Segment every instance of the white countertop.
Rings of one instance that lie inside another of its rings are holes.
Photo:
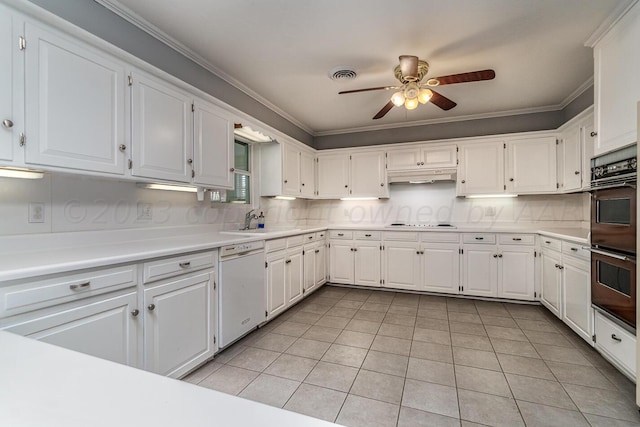
[[[167,427],[184,426],[195,427],[206,426],[327,427],[335,424],[244,399],[129,367],[5,332],[0,332],[0,425],[14,427],[39,426],[58,427],[140,426]]]
[[[580,228],[560,228],[538,229],[519,227],[498,227],[464,226],[455,228],[399,227],[390,227],[382,225],[340,225],[332,224],[328,226],[304,226],[293,229],[276,229],[270,231],[245,235],[227,234],[214,226],[200,226],[168,227],[156,229],[144,229],[44,234],[0,237],[0,283],[15,280],[76,270],[147,260],[155,258],[217,248],[225,245],[258,240],[278,238],[308,232],[313,232],[331,229],[359,229],[393,231],[450,232],[537,233],[588,245],[588,230]]]

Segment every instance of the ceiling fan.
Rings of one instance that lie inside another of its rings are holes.
[[[430,88],[443,85],[495,79],[495,70],[489,69],[432,78],[430,78],[424,83],[420,83],[429,71],[429,64],[416,56],[402,55],[399,59],[399,64],[394,69],[394,75],[400,82],[401,86],[388,86],[342,91],[338,94],[344,94],[368,91],[398,89],[392,96],[390,101],[373,117],[374,120],[382,118],[395,106],[404,106],[409,110],[415,109],[420,103],[424,104],[430,102],[446,111],[453,108],[458,104]]]

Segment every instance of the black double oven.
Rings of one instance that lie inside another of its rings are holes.
[[[634,145],[592,159],[591,164],[591,286],[592,304],[635,329],[636,325],[636,237],[637,205],[636,196],[637,174],[637,151]]]

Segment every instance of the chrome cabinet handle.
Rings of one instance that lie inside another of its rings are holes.
[[[415,163],[419,166],[420,166],[420,162]]]
[[[308,239],[311,239],[309,240],[313,239],[313,236],[308,236]]]
[[[498,255],[497,254],[493,254],[493,258],[497,258]]]
[[[356,252],[359,250],[356,248],[354,248],[353,251]]]
[[[287,182],[288,184],[288,180],[284,180],[285,185]]]
[[[591,133],[590,131],[590,136],[593,137],[597,136],[598,134],[597,132],[593,131]]]
[[[2,121],[3,128],[4,127],[8,129],[12,128],[14,124],[12,120],[8,119],[6,119]]]
[[[551,244],[551,241],[546,241],[543,243],[547,244]]]
[[[131,311],[131,315],[134,317],[138,316],[139,314],[139,310],[137,309],[135,309]]]
[[[503,257],[503,254],[498,254],[498,257],[501,258]]]
[[[191,263],[189,262],[191,261],[186,261],[188,262],[183,262],[179,263],[179,266],[182,268],[189,268]]]
[[[127,149],[126,145],[122,144],[120,145],[119,146],[119,151],[123,152],[126,151],[126,147]]]
[[[344,188],[348,188],[348,185],[345,185]]]
[[[520,241],[523,239],[521,238],[512,238],[513,241]]]
[[[485,238],[481,237],[475,237],[475,240],[482,240]]]
[[[193,162],[193,160],[192,159],[188,159],[187,162],[190,166]]]
[[[381,183],[380,186],[383,187],[384,187],[384,183]]]
[[[313,252],[318,253],[321,251],[318,249],[317,249]]]
[[[372,235],[370,234],[365,234],[365,237],[372,237]]]
[[[580,173],[580,171],[574,171],[575,176],[576,175],[579,175]]]
[[[337,235],[340,237],[344,236],[344,233],[338,233]]]
[[[514,178],[510,178],[509,181],[512,182],[514,181]]]
[[[290,259],[288,260],[286,260],[285,263],[288,264],[292,262],[292,260]]]
[[[149,311],[153,311],[156,307],[155,308],[155,304],[149,304],[147,308],[148,308]]]
[[[611,338],[616,341],[619,342],[623,341],[622,340],[621,338],[617,337],[615,333],[611,335]]]
[[[576,252],[578,251],[578,248],[571,247],[570,250]]]
[[[80,290],[86,288],[90,286],[90,282],[86,282],[84,283],[78,284],[74,284],[69,286],[70,290]]]
[[[230,168],[230,172],[234,172],[235,170],[235,168]]]
[[[463,185],[466,181],[465,180],[461,180],[461,182]]]

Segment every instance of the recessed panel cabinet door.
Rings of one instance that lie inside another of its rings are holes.
[[[564,256],[562,273],[564,280],[564,301],[563,320],[576,332],[586,340],[591,343],[591,337],[593,334],[593,310],[591,307],[591,283],[590,262]]]
[[[582,188],[582,162],[583,164],[581,149],[581,136],[583,129],[577,127],[569,129],[563,136],[563,139],[560,145],[562,154],[562,164],[561,191],[569,191],[578,190]]]
[[[386,193],[385,152],[353,152],[351,155],[351,162],[350,166],[351,176],[351,182],[349,195],[355,197],[384,197]]]
[[[315,261],[316,263],[315,245],[310,246],[305,246],[304,250],[303,259],[303,267],[304,283],[303,288],[305,292],[307,292],[315,288],[317,283],[315,279],[316,270]]]
[[[519,194],[544,193],[556,192],[557,188],[556,137],[551,137],[527,139],[507,142],[507,156],[506,189],[508,193]]]
[[[234,175],[232,170],[234,163],[234,126],[233,121],[227,118],[216,106],[196,98],[194,105],[194,151],[193,168],[195,173],[193,183],[218,188],[232,189],[234,183],[233,179]]]
[[[289,195],[296,196],[294,197],[300,196],[301,190],[300,167],[300,151],[296,148],[288,144],[282,144],[283,156],[283,193]]]
[[[191,182],[192,163],[191,108],[192,98],[190,94],[164,81],[140,72],[136,72],[131,74],[133,78],[132,103],[132,157],[133,163],[132,174],[136,176],[182,182]]]
[[[300,165],[301,187],[301,195],[304,197],[314,197],[316,188],[315,171],[315,156],[311,152],[302,151],[300,155]]]
[[[413,243],[388,242],[385,246],[383,253],[385,277],[383,286],[388,287],[402,289],[418,289],[420,285],[420,271],[419,244]]]
[[[304,266],[303,261],[302,248],[298,248],[287,253],[287,258],[285,262],[286,268],[287,300],[288,305],[295,303],[295,302],[303,297],[303,268]]]
[[[268,254],[266,258],[267,264],[267,307],[268,317],[270,318],[276,315],[282,311],[287,307],[286,290],[285,251]]]
[[[541,303],[547,307],[550,311],[560,318],[562,318],[561,295],[561,273],[559,268],[561,261],[560,254],[556,255],[548,251],[544,251],[541,256],[542,264]]]
[[[21,58],[22,54],[19,50],[13,33],[14,27],[19,25],[9,11],[4,6],[0,4],[0,56],[2,60],[0,64],[0,161],[12,162],[16,157],[15,153],[17,153],[19,128],[23,128],[22,118],[17,115],[18,111],[16,103],[22,98],[20,91],[20,82],[23,71],[21,67],[22,63]]]
[[[329,250],[330,254],[330,273],[329,278],[330,282],[346,284],[354,284],[354,260],[353,243],[350,241],[339,241],[331,241]]]
[[[483,245],[465,245],[463,248],[464,253],[463,276],[463,293],[466,295],[471,295],[493,297],[497,297],[497,283],[498,279],[497,264],[497,247],[493,245]]]
[[[423,272],[424,282],[421,290],[450,293],[454,294],[459,293],[459,288],[460,282],[459,277],[460,257],[458,244],[444,244],[430,243],[427,245],[423,246]]]
[[[314,251],[315,257],[315,273],[314,278],[317,286],[318,286],[326,282],[326,278],[327,274],[326,269],[327,262],[326,257],[326,246],[324,242],[318,245]]]
[[[460,164],[458,170],[457,192],[461,195],[482,194],[497,194],[504,193],[504,144],[501,140],[496,142],[474,143],[460,146]]]
[[[354,248],[355,254],[354,260],[355,274],[354,280],[356,285],[377,287],[381,286],[381,257],[380,242],[357,242]]]
[[[29,46],[25,49],[26,93],[26,163],[118,174],[124,174],[125,155],[120,149],[121,144],[123,151],[127,149],[125,120],[128,116],[126,99],[125,72],[123,63],[75,39],[27,22],[25,26],[25,34]]]
[[[318,196],[321,198],[332,198],[349,197],[349,155],[345,153],[339,154],[319,154],[317,163],[318,169]]]
[[[500,247],[499,254],[499,272],[500,276],[498,282],[498,297],[504,298],[528,300],[529,301],[534,299],[534,272],[535,260],[533,247],[509,247],[505,245]]]

